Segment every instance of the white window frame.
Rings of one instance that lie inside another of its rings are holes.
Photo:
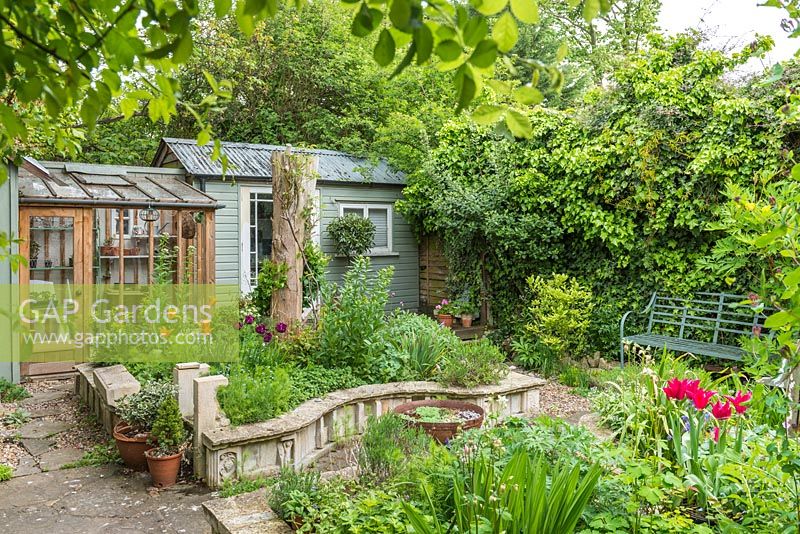
[[[240,255],[239,259],[240,267],[240,288],[243,294],[249,294],[255,287],[251,280],[250,263],[250,193],[272,194],[273,190],[271,185],[265,186],[239,186],[239,223]],[[318,188],[313,196],[314,202],[314,224],[312,228],[312,238],[318,245],[320,242],[320,217],[321,193]]]
[[[393,245],[393,204],[388,204],[338,202],[339,210],[339,217],[343,217],[345,208],[351,210],[358,209],[362,209],[362,217],[368,218],[368,209],[385,209],[387,212],[387,247],[372,247],[367,255],[373,256],[386,255],[390,255],[394,254]]]
[[[111,235],[106,238],[120,237],[123,239],[129,239],[133,236],[133,231],[135,215],[135,210],[131,208],[112,208],[110,218],[110,227]],[[128,232],[124,233],[124,228],[120,229],[119,224],[119,213],[121,209],[124,213],[123,218],[123,222],[128,221]]]

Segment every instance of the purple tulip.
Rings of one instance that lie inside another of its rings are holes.
[[[263,337],[263,341],[266,343],[269,343],[272,339],[273,336],[271,332],[266,332]]]
[[[245,316],[245,324],[252,324],[254,321],[254,316],[249,314]]]
[[[281,322],[280,322],[276,325],[276,329],[278,333],[285,333],[287,330],[287,326],[285,323]]]
[[[255,328],[255,332],[259,334],[265,334],[266,330],[266,325],[262,323],[263,324],[258,324]]]

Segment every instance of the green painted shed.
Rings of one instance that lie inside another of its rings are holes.
[[[12,164],[8,164],[8,179],[0,187],[0,232],[13,237],[19,236],[18,219],[19,210],[18,203],[17,167]],[[10,315],[2,313],[0,317],[0,339],[4,340],[0,345],[0,377],[13,382],[19,382],[20,376],[19,347],[17,335],[12,335],[12,325]],[[18,274],[13,270],[10,262],[6,259],[0,261],[0,302],[10,303],[16,294],[13,284],[18,284]],[[15,254],[19,252],[18,244],[12,244],[10,252]]]
[[[163,138],[153,161],[153,166],[183,168],[188,181],[225,206],[216,212],[216,283],[238,284],[243,292],[249,292],[254,286],[261,261],[271,253],[272,178],[271,152],[286,150],[285,146],[226,142],[222,143],[222,149],[229,159],[229,167],[223,180],[221,162],[211,160],[212,144],[199,147],[194,139]],[[395,266],[390,306],[415,310],[419,309],[419,246],[410,226],[394,208],[394,203],[401,198],[406,179],[404,174],[393,170],[383,161],[375,162],[337,151],[293,148],[293,151],[317,157],[317,204],[315,208],[313,237],[325,253],[332,257],[328,270],[328,279],[338,282],[347,268],[347,260],[336,256],[326,230],[332,220],[344,214],[354,213],[371,219],[376,227],[376,235],[370,255],[374,267]]]

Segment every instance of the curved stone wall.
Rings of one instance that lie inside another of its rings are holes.
[[[361,433],[369,416],[390,412],[395,406],[409,401],[436,398],[460,399],[476,403],[489,413],[504,415],[520,415],[539,410],[539,390],[546,381],[533,377],[512,372],[499,384],[470,388],[457,388],[445,387],[433,382],[405,382],[365,386],[333,392],[324,397],[308,401],[286,414],[264,422],[235,427],[227,425],[200,430],[195,443],[205,466],[205,472],[197,472],[212,487],[217,487],[226,479],[274,475],[283,467],[303,468],[330,450],[338,441]],[[197,390],[198,385],[202,388],[202,379],[196,379],[195,398],[215,402],[215,396]],[[195,422],[199,412],[211,407],[205,402],[195,404]],[[204,377],[209,383],[218,377]]]

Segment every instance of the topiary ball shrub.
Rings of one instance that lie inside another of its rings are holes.
[[[330,237],[334,244],[337,254],[352,258],[364,255],[372,248],[376,229],[374,223],[368,219],[355,214],[349,214],[335,219],[329,223],[327,230]]]

